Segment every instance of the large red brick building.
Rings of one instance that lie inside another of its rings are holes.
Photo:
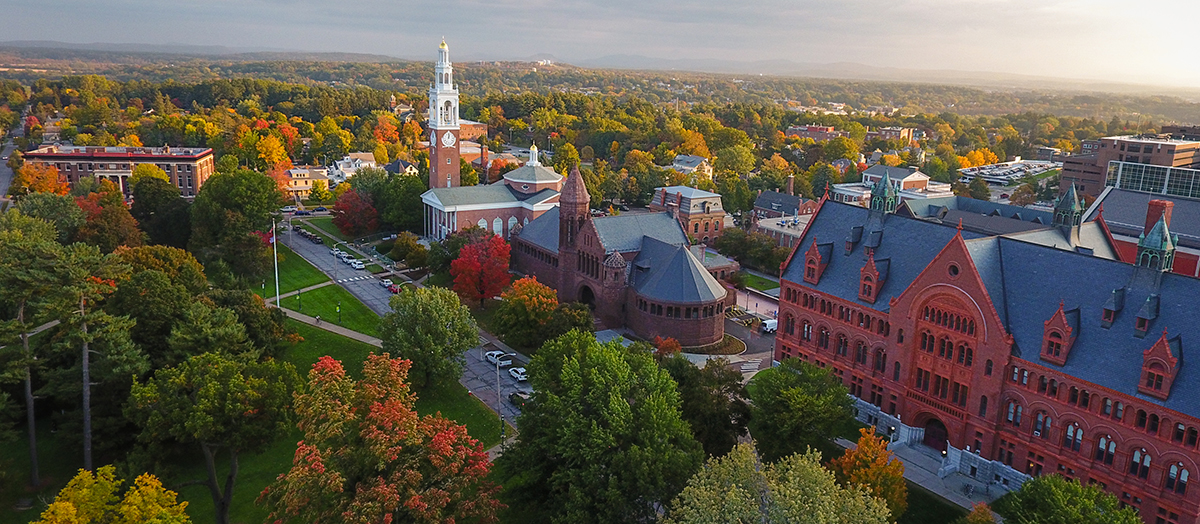
[[[118,147],[46,145],[24,154],[25,161],[54,167],[72,185],[81,179],[93,177],[114,182],[128,195],[131,191],[128,182],[134,167],[139,164],[152,164],[164,170],[172,183],[177,186],[184,197],[195,197],[202,185],[216,170],[212,150],[208,148],[136,147]]]
[[[700,246],[690,246],[677,212],[627,213],[615,216],[593,217],[588,206],[590,199],[578,170],[573,170],[564,183],[558,206],[523,227],[512,237],[512,265],[516,271],[535,276],[542,282],[556,288],[560,302],[577,301],[590,305],[600,320],[609,328],[626,326],[641,338],[673,337],[685,346],[699,346],[719,342],[724,334],[724,312],[730,293],[716,280],[737,269],[737,264]]]
[[[992,235],[929,219],[898,214],[894,191],[874,191],[869,208],[824,200],[783,269],[775,359],[797,357],[833,371],[857,398],[858,417],[892,436],[893,446],[926,446],[945,451],[941,474],[962,473],[982,482],[1016,486],[1031,476],[1056,473],[1107,489],[1151,523],[1195,524],[1200,513],[1200,498],[1188,483],[1200,466],[1200,366],[1184,362],[1200,338],[1200,280],[1171,273],[1177,239],[1161,215],[1144,229],[1133,264],[1114,259],[1115,246],[1100,223],[1082,235],[1084,210],[1075,191],[1067,191],[1043,231]]]

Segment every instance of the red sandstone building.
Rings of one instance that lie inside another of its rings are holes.
[[[926,446],[946,451],[940,474],[962,473],[979,481],[1014,487],[1031,476],[1056,473],[1107,489],[1151,523],[1194,524],[1200,514],[1200,500],[1189,482],[1200,466],[1200,366],[1185,363],[1200,337],[1197,319],[1200,280],[1171,273],[1178,237],[1171,233],[1164,214],[1146,220],[1132,264],[1115,259],[1115,246],[1102,221],[1085,228],[1083,207],[1073,190],[1061,198],[1044,230],[991,235],[926,218],[895,214],[898,196],[882,187],[873,193],[869,208],[824,200],[783,269],[775,358],[797,357],[833,371],[857,399],[858,417],[892,436],[893,446]]]
[[[105,147],[48,145],[24,154],[25,161],[54,167],[72,185],[82,178],[91,177],[110,180],[119,186],[126,195],[132,191],[127,182],[137,164],[152,164],[164,170],[184,197],[194,197],[208,177],[214,173],[215,167],[212,149],[206,148]]]
[[[627,327],[640,337],[649,340],[658,336],[675,338],[686,347],[718,343],[724,336],[724,311],[730,294],[716,279],[737,270],[737,264],[701,246],[690,246],[679,217],[670,212],[629,213],[594,218],[588,208],[590,198],[576,169],[567,178],[557,207],[529,223],[512,236],[512,264],[515,271],[535,276],[542,282],[557,288],[559,301],[576,301],[588,304],[606,328]]]
[[[692,239],[707,244],[716,240],[724,229],[732,226],[732,219],[723,212],[721,195],[685,186],[658,187],[649,206],[650,211],[676,213],[684,230]]]

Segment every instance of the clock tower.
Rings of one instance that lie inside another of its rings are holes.
[[[453,68],[449,59],[448,47],[443,39],[439,47],[439,54],[435,69],[435,78],[429,92],[430,172],[429,183],[430,189],[437,188],[458,187],[460,183],[459,116],[459,93],[453,81]]]

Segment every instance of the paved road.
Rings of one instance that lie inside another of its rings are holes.
[[[460,381],[470,391],[488,406],[495,410],[497,406],[497,397],[496,390],[497,384],[496,369],[495,365],[485,360],[481,353],[495,349],[494,346],[486,345],[481,348],[471,349],[464,354],[467,364]],[[517,382],[509,373],[507,368],[501,368],[499,378],[500,396],[499,411],[506,421],[512,424],[519,412],[518,408],[508,401],[508,397],[515,391],[532,392],[532,388],[528,382]],[[519,359],[515,359],[514,367],[523,366]]]
[[[333,246],[314,243],[289,230],[281,235],[282,243],[290,248],[336,281],[340,285],[378,314],[382,316],[391,310],[387,304],[392,294],[380,284],[381,279],[364,270],[355,270],[329,253]],[[357,258],[365,259],[360,253]],[[348,249],[343,246],[343,251]]]
[[[7,160],[0,160],[0,198],[4,198],[7,194],[13,177],[13,172],[7,165]],[[6,157],[12,154],[14,148],[11,139],[0,143],[0,157]]]

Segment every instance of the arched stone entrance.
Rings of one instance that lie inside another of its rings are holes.
[[[584,284],[579,291],[580,302],[587,305],[589,308],[594,310],[596,306],[594,293],[590,287]]]
[[[927,446],[939,451],[945,451],[947,447],[948,430],[944,424],[936,418],[932,417],[926,422],[924,436],[922,443]]]

